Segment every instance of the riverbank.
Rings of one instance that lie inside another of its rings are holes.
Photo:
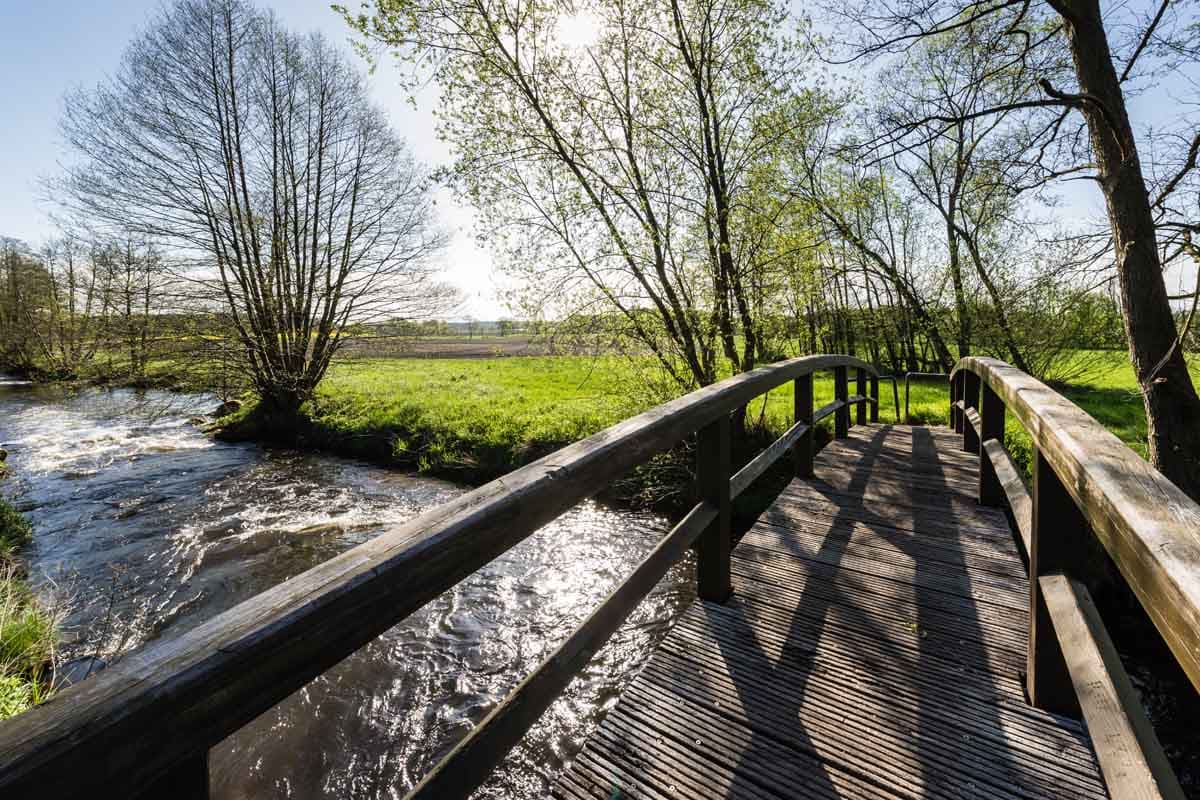
[[[15,715],[46,699],[52,690],[53,656],[57,625],[53,616],[36,599],[26,583],[26,571],[18,552],[32,540],[32,526],[4,497],[0,497],[0,720]],[[8,474],[4,462],[0,460],[0,481]]]
[[[651,366],[621,356],[555,356],[480,359],[356,358],[335,363],[284,444],[315,449],[475,485],[497,477],[677,395]],[[1064,367],[1070,381],[1054,383],[1054,387],[1100,421],[1140,455],[1146,452],[1146,416],[1127,355],[1120,352],[1081,351]],[[763,444],[783,432],[792,422],[792,391],[784,385],[751,405],[747,414],[754,437],[746,447]],[[948,403],[944,382],[912,382],[909,406],[910,421],[917,424],[943,424]],[[219,423],[219,435],[231,439],[260,441],[266,433],[251,404]],[[636,499],[653,500],[656,482],[679,474],[685,463],[651,465],[658,472],[621,488]],[[1012,419],[1006,427],[1006,445],[1021,466],[1026,466],[1032,449],[1028,434]],[[880,421],[897,420],[897,404],[888,382],[880,382]],[[818,374],[813,384],[817,407],[833,399],[833,378]],[[1200,383],[1200,360],[1192,359],[1193,373]]]
[[[4,492],[34,526],[34,543],[23,551],[33,590],[53,601],[63,620],[56,656],[81,679],[95,657],[112,666],[152,643],[176,638],[237,605],[459,496],[470,487],[311,451],[223,444],[188,422],[216,406],[212,396],[23,385],[0,389],[0,440],[9,450],[13,476]],[[460,739],[484,711],[497,705],[560,644],[559,632],[576,629],[660,541],[671,523],[658,515],[584,501],[367,644],[210,751],[211,796],[217,800],[278,795],[282,785],[305,797],[369,796],[377,785],[403,792]],[[576,753],[607,708],[695,594],[691,558],[686,556],[653,591],[492,777],[484,794],[520,800],[542,798],[565,759]]]
[[[555,356],[487,359],[358,359],[335,364],[296,424],[283,437],[267,429],[251,404],[218,422],[217,435],[224,440],[273,441],[278,444],[323,451],[472,485],[485,483],[675,396],[658,382],[656,373],[622,357]],[[688,505],[692,455],[684,448],[659,456],[612,487],[602,498],[619,504],[671,512]],[[742,455],[748,458],[792,424],[792,394],[790,384],[751,405],[749,435]],[[819,375],[814,388],[817,406],[833,400],[833,380]],[[914,411],[924,408],[924,397],[914,403]],[[919,392],[945,393],[923,386]]]

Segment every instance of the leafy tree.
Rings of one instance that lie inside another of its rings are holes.
[[[1107,255],[1112,259],[1129,352],[1142,393],[1148,421],[1148,451],[1153,464],[1192,497],[1200,500],[1200,401],[1183,357],[1184,336],[1177,328],[1163,274],[1164,267],[1178,259],[1200,260],[1192,242],[1200,134],[1191,131],[1157,139],[1154,162],[1144,162],[1126,98],[1169,69],[1198,61],[1194,35],[1199,26],[1190,7],[1164,0],[1145,13],[1119,6],[1103,10],[1098,0],[1047,0],[1038,3],[995,0],[980,3],[955,0],[906,0],[883,7],[863,2],[839,3],[829,11],[845,23],[856,59],[901,53],[906,56],[919,44],[937,37],[970,37],[985,26],[1000,33],[992,43],[994,70],[1041,60],[1047,50],[1070,54],[1069,83],[1056,83],[1062,76],[1044,72],[1038,79],[1041,95],[948,114],[930,114],[925,122],[941,123],[943,131],[972,120],[1021,109],[1051,109],[1056,112],[1030,142],[1040,183],[1066,175],[1091,178],[1104,199],[1107,212]],[[1131,37],[1110,37],[1109,28],[1135,31]],[[883,133],[885,138],[904,137],[913,127]]]
[[[795,95],[793,84],[803,65],[804,51],[780,32],[787,19],[784,7],[769,0],[603,0],[590,4],[403,0],[366,4],[367,13],[342,12],[369,43],[381,43],[415,66],[414,81],[431,75],[443,92],[440,133],[453,144],[456,160],[449,174],[463,193],[480,208],[505,264],[530,286],[531,318],[546,309],[598,319],[615,310],[628,334],[653,355],[678,388],[707,384],[718,378],[720,354],[737,370],[751,369],[761,357],[754,282],[762,266],[747,198],[753,169],[785,145],[803,118],[776,112]],[[582,26],[595,31],[591,42],[571,42],[563,31]]]

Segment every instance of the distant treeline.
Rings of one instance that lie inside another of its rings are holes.
[[[132,240],[92,242],[62,238],[36,252],[8,239],[0,247],[0,369],[50,379],[119,381],[133,384],[166,383],[199,384],[226,393],[240,390],[236,365],[242,357],[234,329],[216,297],[209,299],[170,269],[153,247]],[[760,361],[767,362],[808,353],[835,352],[857,355],[890,372],[945,371],[938,349],[906,305],[841,303],[833,292],[820,302],[812,301],[790,313],[761,313],[757,319]],[[1119,306],[1107,293],[1048,289],[1040,293],[1028,292],[1007,309],[1007,323],[1021,341],[1025,358],[1037,374],[1065,379],[1072,376],[1054,372],[1072,361],[1062,356],[1076,350],[1118,350],[1126,347]],[[574,315],[562,321],[500,319],[492,321],[388,319],[350,326],[343,336],[430,338],[434,337],[519,336],[588,340],[615,352],[644,352],[638,337],[628,337],[629,316],[619,314]],[[972,352],[1005,356],[1005,337],[988,302],[978,301],[970,310],[974,323],[971,342]],[[927,304],[924,310],[948,341],[958,318],[953,307]],[[648,309],[633,315],[645,331],[661,318]]]

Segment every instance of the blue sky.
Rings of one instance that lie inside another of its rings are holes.
[[[57,128],[63,94],[71,87],[92,85],[116,69],[125,48],[139,26],[159,6],[158,0],[118,0],[22,2],[18,0],[0,0],[0,140],[0,236],[14,236],[35,245],[52,232],[45,205],[39,201],[38,178],[55,174],[62,150]],[[443,258],[448,279],[464,290],[468,301],[459,313],[492,320],[507,314],[497,296],[490,256],[476,246],[471,234],[473,212],[455,201],[448,192],[440,191],[437,200],[443,224],[453,236]],[[385,63],[369,79],[375,101],[389,112],[394,125],[422,161],[435,165],[448,159],[448,149],[434,137],[431,93],[420,98],[416,111],[407,103],[392,66]],[[348,43],[349,29],[323,0],[272,0],[269,4],[293,30],[320,30],[335,42]]]

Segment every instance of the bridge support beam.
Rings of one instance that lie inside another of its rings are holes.
[[[963,378],[963,373],[952,376],[949,382],[950,400],[950,418],[949,425],[956,433],[962,433],[963,416],[960,409],[958,408],[957,403],[962,398],[962,394],[961,390]],[[908,422],[907,415],[907,395],[906,398],[906,422]]]
[[[1077,697],[1037,578],[1054,572],[1074,570],[1091,534],[1087,522],[1043,453],[1038,450],[1033,467],[1033,499],[1032,526],[1029,553],[1029,634],[1027,664],[1027,693],[1031,705],[1045,710],[1078,718],[1080,713]]]
[[[794,473],[796,477],[808,478],[813,476],[814,437],[813,424],[813,382],[812,373],[794,380],[794,422],[807,424],[807,429],[798,439],[793,448]]]
[[[866,371],[859,367],[856,371],[856,395],[863,397],[867,397],[867,392]],[[867,414],[867,403],[858,401],[855,405],[855,425],[865,425]]]
[[[834,367],[835,389],[835,399],[843,404],[835,412],[835,438],[848,438],[850,423],[849,408],[845,404],[848,399],[848,391],[847,370],[845,366]]]
[[[722,414],[717,420],[699,431],[696,468],[698,501],[712,505],[718,512],[717,516],[699,536],[697,567],[698,594],[701,599],[724,603],[731,593],[731,500],[730,487],[731,465],[731,426],[728,414]]]
[[[981,505],[996,507],[1002,506],[1007,499],[1003,488],[997,476],[991,459],[981,445],[994,438],[1003,446],[1004,442],[1005,416],[1006,409],[1003,401],[990,386],[985,385],[981,386],[980,407],[981,431],[980,431],[978,500]]]
[[[966,417],[967,408],[978,410],[980,399],[980,377],[970,372],[964,372],[962,388],[963,409],[960,418],[961,431],[963,436],[963,450],[977,454],[980,453],[980,435]]]

